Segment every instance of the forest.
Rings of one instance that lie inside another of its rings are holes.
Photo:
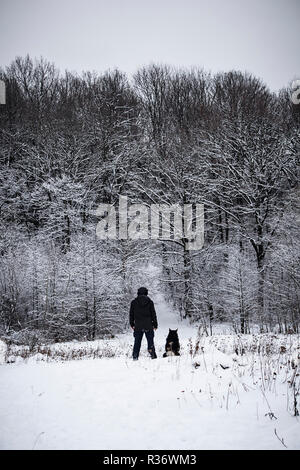
[[[142,67],[131,77],[118,70],[109,70],[102,73],[60,71],[45,58],[33,59],[27,55],[0,69],[0,78],[6,85],[6,103],[0,109],[0,337],[17,344],[95,339],[114,335],[128,329],[129,304],[139,286],[147,283],[147,266],[150,261],[161,268],[161,291],[181,317],[201,325],[208,336],[213,333],[214,324],[228,322],[236,333],[245,334],[256,330],[260,332],[299,333],[300,318],[299,301],[300,266],[299,223],[300,217],[298,175],[300,147],[300,105],[292,103],[288,87],[275,94],[259,79],[246,72],[234,71],[212,74],[200,68],[176,68],[168,65],[152,64]],[[96,233],[98,204],[118,204],[120,195],[128,197],[128,204],[204,205],[204,244],[200,250],[188,250],[188,239],[99,239]]]

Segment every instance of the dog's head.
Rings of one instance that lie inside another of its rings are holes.
[[[178,329],[172,330],[169,328],[169,332],[168,337],[170,340],[174,339],[178,339]]]

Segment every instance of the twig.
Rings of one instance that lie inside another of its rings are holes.
[[[40,432],[36,439],[32,448],[33,451],[34,449],[34,448],[36,445],[39,439],[42,434],[45,434],[45,432],[41,432],[41,434]]]
[[[283,445],[284,447],[289,448],[285,445],[283,437],[282,439],[280,438],[279,437],[277,434],[276,428],[274,428],[274,432],[276,436]]]

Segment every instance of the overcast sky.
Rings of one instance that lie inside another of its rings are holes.
[[[300,76],[300,0],[0,0],[0,66],[6,66],[18,55],[30,54],[33,58],[42,56],[55,63],[62,72],[66,69],[79,72],[86,70],[102,71],[116,67],[130,74],[140,66],[155,62],[181,66],[198,66],[212,72],[225,71],[236,69],[249,72],[261,78],[274,91],[289,85],[290,81]]]

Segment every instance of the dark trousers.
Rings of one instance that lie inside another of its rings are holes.
[[[138,358],[139,356],[140,349],[143,335],[145,333],[148,345],[148,350],[151,355],[155,354],[154,339],[154,330],[134,330],[133,334],[135,339],[133,350],[133,358]]]

